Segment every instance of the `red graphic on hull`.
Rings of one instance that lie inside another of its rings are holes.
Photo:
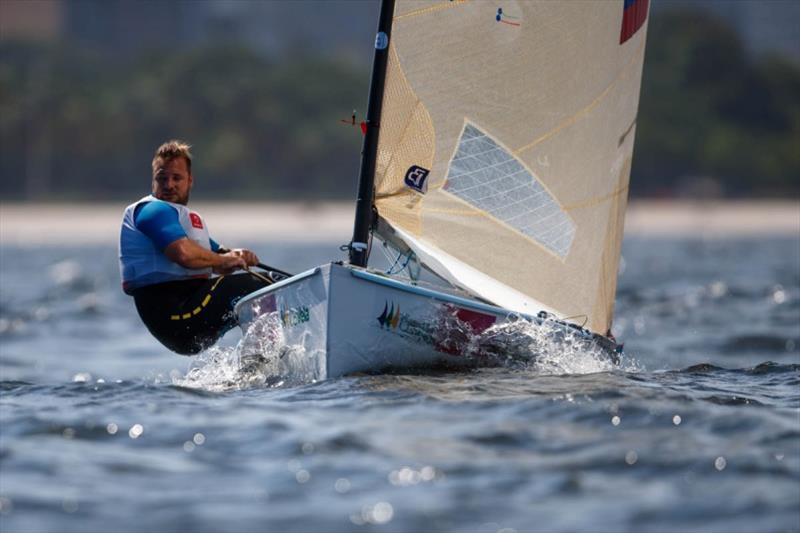
[[[460,308],[456,308],[455,316],[461,321],[469,325],[475,335],[483,332],[496,322],[497,318],[496,316],[481,313],[471,310]]]
[[[481,334],[497,321],[497,316],[483,313],[474,310],[456,307],[451,305],[445,305],[443,316],[435,335],[435,349],[440,352],[455,355],[463,355],[472,337]]]
[[[276,299],[274,294],[269,294],[262,298],[257,301],[257,305],[259,310],[262,314],[276,311],[277,309]]]

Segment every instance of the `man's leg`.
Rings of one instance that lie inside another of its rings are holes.
[[[233,309],[236,303],[243,297],[268,285],[268,284],[248,273],[223,276],[211,279],[204,290],[200,290],[183,305],[184,312],[183,316],[191,312],[193,317],[189,320],[197,349],[194,354],[212,345],[228,331],[238,324]]]
[[[235,303],[244,296],[268,285],[251,274],[237,274],[204,280],[187,292],[183,287],[176,289],[176,284],[184,284],[198,281],[191,280],[161,284],[148,287],[135,293],[137,309],[142,319],[152,334],[163,344],[171,350],[184,355],[194,355],[214,344],[218,339],[237,324],[233,310]],[[182,292],[179,298],[174,295],[176,291]]]

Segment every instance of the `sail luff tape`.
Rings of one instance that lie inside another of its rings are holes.
[[[351,244],[351,248],[358,251],[366,251],[368,247],[367,243],[361,242],[352,242]]]

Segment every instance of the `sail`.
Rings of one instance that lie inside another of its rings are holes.
[[[393,19],[375,175],[375,202],[381,221],[380,237],[400,240],[437,274],[503,307],[532,315],[545,309],[601,334],[608,330],[612,317],[646,37],[647,0],[588,1],[516,0],[397,0]]]

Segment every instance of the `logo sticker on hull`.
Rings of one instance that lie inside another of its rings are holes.
[[[415,317],[401,311],[400,305],[394,302],[386,301],[383,310],[376,318],[381,328],[402,337],[432,346],[436,351],[453,355],[463,355],[470,341],[470,336],[478,335],[494,324],[497,320],[497,316],[447,304],[440,305],[430,319]]]
[[[377,319],[381,326],[381,327],[391,329],[396,329],[400,320],[400,309],[399,305],[395,306],[393,302],[390,307],[387,301],[382,313]]]
[[[302,305],[300,306],[286,309],[282,307],[279,310],[279,314],[282,324],[287,327],[292,327],[310,321],[310,312],[307,306]]]

